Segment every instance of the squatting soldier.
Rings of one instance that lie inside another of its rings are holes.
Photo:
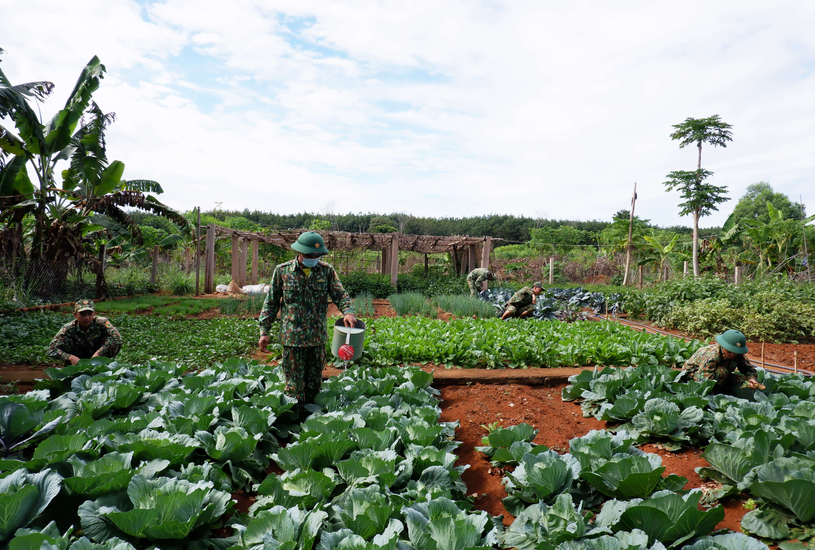
[[[745,336],[737,330],[727,330],[723,334],[716,336],[716,343],[699,349],[684,363],[683,371],[695,381],[712,380],[716,382],[713,393],[725,393],[747,398],[751,396],[752,391],[760,387],[756,377],[758,373],[745,356],[748,351]]]
[[[535,282],[531,288],[525,286],[513,295],[508,302],[501,319],[502,320],[512,317],[526,318],[534,312],[536,306],[537,298],[543,291],[543,285],[539,282]]]
[[[105,357],[114,358],[120,352],[123,341],[120,334],[107,318],[101,317],[96,317],[94,303],[87,299],[76,302],[73,313],[75,320],[64,325],[53,339],[47,351],[48,356],[60,359],[75,366],[82,359],[86,359],[94,357]]]
[[[286,381],[286,393],[299,401],[300,414],[304,414],[303,406],[312,402],[319,392],[322,382],[322,371],[326,361],[327,319],[328,297],[344,313],[344,326],[353,327],[357,323],[350,298],[341,283],[334,268],[329,264],[319,260],[320,256],[328,254],[322,237],[317,232],[304,232],[292,245],[292,249],[299,253],[296,259],[277,266],[273,274],[269,290],[259,317],[260,333],[259,348],[266,352],[272,323],[281,310],[280,342],[283,347],[281,364]]]
[[[468,273],[466,280],[472,297],[478,296],[482,288],[484,282],[494,280],[496,279],[496,275],[485,268],[477,268]]]

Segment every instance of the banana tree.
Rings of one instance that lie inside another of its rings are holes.
[[[655,236],[642,236],[649,247],[647,251],[651,253],[650,257],[645,258],[637,263],[639,265],[646,265],[650,263],[658,263],[659,267],[658,281],[662,280],[663,274],[665,274],[668,261],[673,254],[679,238],[679,234],[675,234],[670,242],[664,246],[659,242]]]
[[[48,123],[43,123],[28,103],[29,99],[42,100],[53,87],[40,82],[12,87],[4,73],[0,71],[2,114],[14,122],[17,134],[0,125],[0,225],[0,243],[5,256],[19,256],[61,267],[59,273],[49,271],[40,276],[63,280],[67,275],[66,259],[77,260],[93,264],[97,245],[105,240],[104,227],[95,222],[102,216],[129,230],[136,244],[141,243],[138,227],[123,209],[127,207],[145,210],[167,217],[185,230],[190,229],[186,219],[179,213],[158,201],[151,193],[159,194],[164,191],[158,183],[150,180],[123,180],[124,163],[117,160],[107,162],[105,130],[115,119],[115,114],[105,114],[91,99],[105,73],[105,66],[94,56],[83,70],[64,107]],[[31,238],[24,241],[21,226],[25,217],[34,218]],[[56,169],[61,161],[69,166],[60,172]],[[33,182],[29,175],[29,167],[34,175]]]

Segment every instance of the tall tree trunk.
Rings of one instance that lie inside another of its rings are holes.
[[[701,168],[701,161],[702,145],[702,141],[698,141],[698,162],[697,169],[700,170]]]
[[[700,273],[698,247],[699,249],[698,237],[699,239],[699,229],[698,229],[700,213],[698,207],[693,214],[693,230],[692,245],[693,257],[692,255],[694,277],[699,277]]]
[[[627,244],[624,279],[622,285],[625,287],[628,281],[630,265],[633,231],[634,209],[637,196],[636,191],[636,181],[634,187],[634,191],[632,197],[630,214],[628,238]]]

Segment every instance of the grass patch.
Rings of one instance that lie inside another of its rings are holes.
[[[226,315],[259,315],[267,295],[265,294],[251,294],[244,297],[231,296],[225,299],[218,300],[218,305],[220,313]]]
[[[492,318],[496,317],[496,312],[494,307],[488,302],[465,295],[445,295],[434,298],[435,302],[441,309],[450,313],[458,317],[465,317]]]
[[[95,304],[97,313],[130,313],[138,311],[142,311],[179,302],[181,298],[174,296],[149,295],[110,301],[106,301]]]
[[[412,315],[427,316],[435,319],[438,315],[437,307],[426,297],[422,294],[417,292],[408,292],[406,293],[392,294],[389,298],[390,304],[397,314],[401,316]]]
[[[360,294],[353,298],[352,302],[356,317],[363,317],[372,318],[375,314],[375,309],[373,303],[373,295],[368,292]]]
[[[219,306],[220,299],[188,299],[181,299],[180,302],[154,308],[152,311],[155,315],[172,316],[176,317],[180,316],[197,315],[211,309],[215,308]]]

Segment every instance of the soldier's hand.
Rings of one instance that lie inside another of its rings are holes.
[[[77,365],[80,360],[77,356],[71,355],[69,358],[69,362],[73,365]]]
[[[354,314],[345,314],[343,321],[344,322],[344,326],[349,327],[355,327],[357,320]]]
[[[753,389],[763,389],[762,385],[755,379],[749,379],[748,382],[748,388]]]
[[[269,342],[269,337],[268,335],[264,335],[260,337],[258,345],[260,349],[260,351],[265,352],[267,351],[267,346]]]

